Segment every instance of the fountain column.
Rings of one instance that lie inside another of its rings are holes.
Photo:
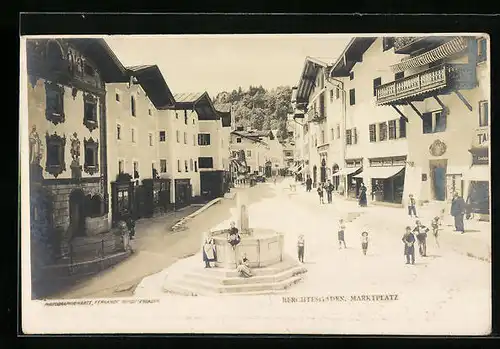
[[[241,234],[250,235],[251,231],[249,227],[248,202],[248,193],[243,190],[237,193],[237,217],[236,226]]]

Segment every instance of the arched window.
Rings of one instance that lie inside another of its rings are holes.
[[[54,72],[59,72],[63,70],[63,65],[64,61],[63,56],[63,52],[61,46],[55,41],[49,41],[47,45],[47,63],[49,71]]]

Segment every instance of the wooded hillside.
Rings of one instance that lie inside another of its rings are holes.
[[[248,90],[242,90],[241,86],[240,88],[231,92],[220,92],[214,99],[214,106],[227,103],[232,104],[232,111],[235,116],[236,126],[251,127],[258,130],[278,130],[278,138],[284,140],[287,136],[286,127],[287,115],[290,109],[291,87],[287,86],[280,86],[271,90],[267,90],[261,86],[258,87],[250,86]]]

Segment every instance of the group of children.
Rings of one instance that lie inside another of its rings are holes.
[[[414,228],[407,226],[406,231],[402,239],[403,243],[405,244],[404,253],[406,257],[406,264],[414,264],[415,260],[414,243],[418,242],[419,252],[420,256],[425,257],[427,256],[426,244],[427,238],[427,233],[431,230],[423,225],[420,220],[417,220]],[[338,236],[339,250],[343,247],[346,248],[345,235],[345,231],[346,227],[343,219],[340,218],[338,228]],[[432,219],[431,224],[432,232],[437,246],[440,247],[438,237],[439,227],[441,226],[442,218],[437,216]],[[304,234],[299,235],[297,244],[298,250],[298,258],[300,262],[304,263],[304,255],[305,243]],[[362,253],[366,256],[369,242],[369,233],[364,229],[361,233],[361,245]]]

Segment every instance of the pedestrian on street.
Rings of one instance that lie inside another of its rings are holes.
[[[420,220],[416,220],[416,225],[413,231],[416,235],[419,247],[419,252],[420,256],[425,257],[426,257],[426,245],[427,233],[429,232],[429,228],[421,224]]]
[[[333,185],[329,179],[328,181],[325,188],[327,195],[327,200],[330,205],[332,203],[332,199]]]
[[[324,204],[324,202],[323,195],[324,195],[323,191],[323,187],[321,183],[318,186],[317,191],[319,198],[320,204]]]
[[[345,237],[345,229],[346,227],[343,219],[340,219],[339,222],[338,231],[338,235],[339,249],[343,248],[342,247],[342,243],[344,246],[344,248],[346,248]]]
[[[403,243],[405,244],[404,247],[404,254],[406,258],[406,264],[414,264],[415,262],[415,256],[414,249],[415,237],[412,233],[412,230],[410,226],[406,226],[406,231],[402,239]]]
[[[451,206],[450,214],[454,217],[455,230],[458,232],[464,233],[464,216],[466,208],[466,204],[463,198],[456,192],[455,191]]]
[[[363,254],[366,255],[368,246],[369,239],[368,236],[368,232],[364,231],[363,231],[361,235],[361,242]]]
[[[408,209],[408,213],[410,217],[415,216],[415,218],[418,218],[416,211],[416,201],[413,195],[414,194],[409,194]]]
[[[312,185],[312,180],[308,174],[306,181],[306,191],[309,192],[311,191]]]
[[[245,254],[243,254],[243,256],[242,260],[238,263],[237,270],[240,274],[241,276],[246,278],[254,276],[249,266],[249,261]]]
[[[304,235],[302,234],[300,235],[299,235],[297,244],[298,250],[298,260],[302,263],[304,263],[304,254],[305,244]]]
[[[211,267],[210,263],[216,261],[216,251],[214,239],[211,236],[211,232],[209,232],[206,236],[204,240],[203,249],[203,260],[205,263],[205,268],[211,268]]]
[[[435,239],[436,244],[438,247],[438,248],[440,247],[438,239],[438,235],[440,223],[440,219],[437,215],[436,217],[434,217],[431,223],[431,224],[433,235]]]
[[[367,189],[363,182],[360,187],[359,202],[359,206],[362,207],[366,207],[367,205],[367,198],[366,193]]]

